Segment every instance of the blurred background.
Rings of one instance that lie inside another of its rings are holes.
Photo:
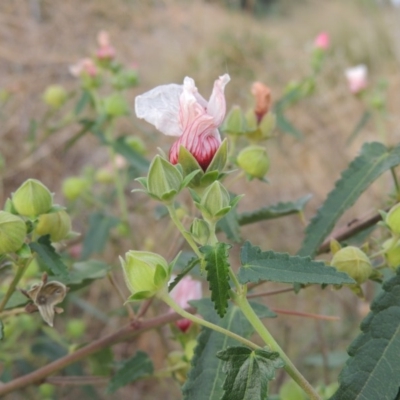
[[[152,126],[136,119],[133,110],[135,96],[158,85],[172,82],[181,83],[185,75],[194,78],[200,92],[207,98],[217,77],[228,72],[232,79],[226,89],[227,106],[239,105],[247,109],[252,103],[251,84],[259,80],[271,88],[273,101],[282,97],[288,84],[310,74],[310,57],[316,36],[323,31],[330,34],[330,46],[324,66],[312,94],[290,108],[286,116],[303,135],[302,140],[282,133],[267,144],[272,166],[268,175],[269,184],[241,181],[234,184],[234,192],[247,194],[238,206],[240,212],[313,194],[305,210],[305,220],[311,218],[350,161],[356,156],[364,142],[380,140],[373,121],[368,121],[353,140],[348,141],[365,110],[365,104],[350,92],[345,77],[345,69],[360,64],[368,65],[370,86],[384,82],[387,107],[386,129],[388,145],[397,144],[400,136],[400,10],[395,1],[355,0],[218,0],[112,0],[61,1],[41,0],[7,0],[0,2],[0,147],[2,174],[0,204],[27,178],[38,178],[54,192],[58,203],[65,204],[60,188],[64,179],[79,172],[87,163],[97,168],[107,163],[107,151],[98,145],[95,138],[87,135],[67,151],[65,146],[78,130],[79,126],[68,126],[35,146],[32,137],[41,134],[37,124],[47,110],[41,96],[50,84],[60,84],[72,91],[78,85],[68,66],[94,53],[99,30],[107,30],[120,60],[138,69],[139,85],[129,90],[131,115],[119,123],[119,132],[138,135],[147,145],[147,157],[151,158],[160,146],[166,152],[173,141],[154,131]],[[267,305],[291,310],[341,316],[341,322],[330,322],[287,316],[268,321],[269,326],[287,352],[314,383],[333,383],[346,358],[345,350],[357,331],[359,323],[368,310],[368,301],[358,300],[350,291],[335,291],[312,288],[297,296],[291,293],[267,298]],[[242,236],[265,250],[296,252],[302,240],[304,224],[297,215],[244,227]],[[391,189],[390,176],[384,176],[359,199],[356,209],[349,210],[338,225],[370,215],[384,207],[384,197]],[[120,390],[117,398],[179,399],[179,387],[170,381],[153,380]],[[121,345],[117,350],[122,356],[142,348],[151,354],[156,366],[161,366],[169,347],[159,333],[152,332],[134,343]],[[110,296],[107,287],[95,284],[83,296],[92,304]],[[90,317],[84,312],[78,315],[89,320],[86,341],[98,337],[98,322],[90,323]],[[59,388],[56,399],[68,399],[79,393],[81,389]],[[157,244],[156,250],[165,255],[168,245],[166,241]],[[98,389],[95,394],[101,399],[116,398]],[[105,254],[110,263],[117,264],[115,254]],[[374,288],[371,284],[366,291],[368,300],[373,296]],[[163,228],[163,223],[153,222],[154,233]],[[140,229],[144,221],[132,219],[132,225]],[[141,201],[144,197],[127,194],[131,201]],[[287,378],[282,374],[277,377],[276,388]],[[110,305],[118,306],[120,299],[108,299]],[[85,227],[76,222],[75,230],[84,231]],[[266,284],[262,290],[275,289],[274,285]],[[28,398],[10,394],[10,399]],[[105,326],[104,333],[117,326]],[[40,398],[32,391],[29,398]],[[303,356],[315,352],[315,358]],[[143,247],[145,237],[138,244]]]

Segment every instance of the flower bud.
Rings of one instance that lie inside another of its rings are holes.
[[[397,235],[400,234],[400,203],[398,203],[390,209],[389,213],[386,216],[385,222],[386,224],[393,233]]]
[[[190,231],[194,240],[199,244],[203,246],[207,244],[210,236],[210,231],[208,223],[206,221],[196,218],[195,218],[192,223],[190,229]]]
[[[73,201],[80,197],[84,191],[89,187],[88,183],[86,179],[79,177],[69,177],[63,181],[62,187],[62,191],[66,199]]]
[[[260,146],[254,145],[253,146],[249,146],[244,149],[238,154],[237,161],[238,166],[242,169],[252,178],[257,178],[261,179],[268,172],[270,163],[265,148]]]
[[[24,242],[26,234],[26,226],[23,220],[19,217],[5,211],[0,211],[0,255],[3,254],[14,252],[21,248]]]
[[[129,136],[125,138],[125,142],[128,146],[141,155],[147,154],[146,153],[146,146],[144,142],[138,137],[134,136]]]
[[[125,281],[132,295],[128,300],[140,300],[154,296],[158,292],[165,288],[170,278],[170,267],[165,259],[159,255],[155,253],[144,251],[132,251],[127,252],[124,259],[120,257],[121,262],[124,274]]]
[[[393,242],[394,240],[395,239],[391,238],[387,240],[382,244],[387,265],[393,269],[398,269],[396,268],[400,266],[400,240],[398,240],[394,245]]]
[[[95,177],[95,181],[104,184],[109,184],[114,182],[115,180],[115,176],[112,171],[108,168],[105,167],[98,170],[97,171]]]
[[[348,246],[337,251],[334,255],[330,264],[338,270],[346,273],[352,278],[359,284],[363,283],[368,279],[372,272],[372,268],[371,263],[367,255],[362,251],[358,248],[353,246]]]
[[[204,217],[205,218],[215,222],[220,219],[226,214],[230,211],[231,207],[229,194],[225,187],[218,181],[215,181],[205,192],[201,199],[200,204],[195,203],[201,211]]]
[[[147,184],[148,193],[153,197],[163,202],[170,203],[178,192],[181,190],[181,185],[183,181],[182,175],[176,167],[162,157],[157,155],[154,159],[149,169]]]
[[[236,106],[233,106],[226,118],[224,123],[222,127],[222,131],[228,134],[237,135],[238,135],[242,134],[245,130],[245,121],[243,113],[240,107]]]
[[[106,98],[104,101],[104,107],[106,114],[112,117],[116,117],[129,114],[129,110],[128,105],[125,99],[122,95],[118,93],[114,93]]]
[[[54,109],[58,109],[59,108],[64,104],[67,99],[68,95],[65,89],[60,85],[50,85],[45,91],[43,95],[43,101],[48,105]]]
[[[41,214],[48,212],[52,206],[53,202],[52,195],[46,186],[43,185],[40,181],[33,179],[28,179],[22,184],[12,196],[12,202],[14,207],[18,214],[29,217],[35,217]]]
[[[71,230],[71,220],[69,215],[65,210],[61,210],[56,212],[45,214],[40,215],[38,219],[38,223],[35,229],[35,231],[38,235],[43,236],[49,234],[52,242],[58,242],[64,239],[68,235]]]

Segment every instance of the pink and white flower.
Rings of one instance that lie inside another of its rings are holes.
[[[201,282],[193,279],[191,276],[187,275],[171,290],[170,294],[173,299],[180,307],[185,308],[189,306],[189,301],[193,300],[197,300],[202,298],[202,289]],[[192,321],[185,319],[179,319],[175,324],[182,332],[186,332],[192,324]],[[171,280],[176,279],[172,275]]]
[[[115,56],[115,50],[111,43],[109,35],[107,31],[102,30],[98,33],[97,40],[98,46],[99,46],[97,50],[96,55],[99,60],[110,60],[114,58]]]
[[[327,50],[330,46],[330,37],[328,33],[326,32],[322,32],[318,34],[314,42],[315,49],[316,48],[318,48],[323,50]]]
[[[138,118],[142,118],[153,125],[160,131],[166,135],[180,137],[172,146],[169,154],[170,162],[174,164],[178,163],[178,157],[180,146],[185,147],[196,159],[201,167],[206,170],[221,143],[221,139],[218,128],[223,122],[226,111],[226,105],[224,93],[224,88],[230,80],[229,74],[225,74],[215,81],[212,93],[208,102],[200,95],[193,79],[189,77],[185,77],[183,85],[171,84],[159,86],[135,98],[135,110]]]
[[[368,82],[367,77],[368,73],[367,66],[363,64],[356,66],[345,70],[345,75],[347,79],[349,89],[354,95],[360,92],[368,86]]]
[[[97,68],[95,64],[92,59],[88,58],[85,58],[80,60],[75,64],[70,66],[69,69],[70,72],[73,76],[78,77],[85,73],[86,74],[92,77],[96,76],[97,74]]]

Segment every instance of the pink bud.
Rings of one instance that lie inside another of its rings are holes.
[[[264,84],[260,82],[254,82],[252,86],[251,91],[255,99],[255,106],[254,111],[257,117],[258,122],[260,122],[263,116],[268,113],[271,106],[272,99],[271,98],[271,92],[269,88]]]
[[[178,160],[179,149],[182,145],[195,157],[201,167],[206,170],[221,143],[221,139],[218,128],[222,123],[225,116],[226,108],[224,89],[230,79],[229,75],[225,74],[215,81],[213,91],[208,102],[200,95],[193,79],[188,77],[184,79],[183,85],[172,84],[159,86],[141,95],[136,97],[135,104],[136,115],[151,123],[164,134],[174,136],[179,136],[178,140],[172,145],[169,155],[171,163],[176,164]]]
[[[107,31],[102,30],[98,33],[97,40],[99,47],[96,53],[97,58],[100,60],[110,60],[114,58],[115,56],[115,50],[111,43],[109,35]]]
[[[85,58],[80,60],[75,64],[70,66],[69,69],[70,72],[73,76],[78,77],[85,73],[90,76],[93,77],[97,75],[97,68],[92,59],[88,58]]]
[[[315,49],[316,48],[320,48],[318,49],[326,50],[329,48],[330,44],[330,37],[328,33],[326,32],[322,32],[320,33],[319,33],[314,42]]]
[[[174,288],[170,293],[171,296],[174,300],[180,307],[185,308],[189,306],[188,302],[192,300],[196,300],[202,298],[202,289],[201,282],[193,279],[190,275],[186,275]],[[176,326],[183,332],[186,332],[192,324],[192,321],[185,319],[181,319],[176,322]],[[175,279],[174,275],[171,280]]]
[[[366,65],[362,64],[345,70],[345,75],[347,79],[348,83],[349,89],[353,94],[357,94],[363,90],[368,86],[368,82],[367,77],[368,71]]]

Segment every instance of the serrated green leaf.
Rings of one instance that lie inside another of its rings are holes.
[[[390,400],[395,399],[399,392],[400,382],[400,364],[399,360],[400,350],[400,269],[397,274],[383,285],[383,290],[373,302],[371,306],[371,311],[361,324],[361,334],[353,341],[348,350],[350,357],[340,375],[339,379],[340,387],[330,400]]]
[[[46,267],[56,276],[63,277],[64,279],[68,277],[68,273],[67,266],[63,263],[59,254],[57,254],[54,248],[51,243],[50,239],[50,235],[46,235],[39,238],[37,242],[33,242],[28,245],[33,251],[37,253],[39,257]]]
[[[141,172],[147,172],[148,168],[149,168],[150,162],[140,154],[131,147],[126,141],[126,137],[123,136],[112,142],[112,146],[116,152],[122,155],[128,162],[132,167]]]
[[[336,222],[341,216],[358,198],[381,174],[400,163],[400,145],[389,150],[381,143],[374,142],[364,144],[360,155],[354,159],[346,170],[342,174],[341,178],[336,182],[335,187],[329,194],[326,200],[310,223],[305,231],[306,235],[298,255],[303,256],[314,256],[319,247],[332,230]]]
[[[0,340],[3,340],[4,338],[4,326],[1,320],[0,321]]]
[[[262,349],[255,350],[241,346],[227,348],[217,353],[217,357],[224,361],[223,369],[227,376],[223,386],[225,393],[221,400],[266,400],[268,395],[268,381],[274,379],[275,375],[275,370],[284,366],[284,363],[277,352],[272,352]]]
[[[203,246],[200,250],[205,256],[205,268],[207,272],[207,280],[209,283],[209,288],[211,291],[211,299],[214,303],[215,309],[222,318],[225,314],[228,306],[229,292],[230,288],[229,279],[229,271],[230,265],[228,259],[228,251],[231,246],[227,244],[219,242],[214,246]]]
[[[239,225],[243,225],[250,224],[255,222],[277,218],[301,212],[304,208],[307,203],[311,198],[311,195],[306,195],[293,202],[280,202],[274,205],[266,207],[250,212],[242,213],[238,215],[238,221]]]
[[[223,394],[223,384],[225,376],[222,370],[222,361],[215,356],[217,352],[224,349],[228,346],[232,346],[238,344],[234,339],[210,329],[206,328],[202,328],[194,354],[192,361],[192,367],[188,374],[188,378],[182,389],[184,400],[201,400],[220,399]],[[210,299],[201,299],[203,300],[190,301],[190,304],[197,308],[197,312],[202,315],[204,319],[220,326],[243,337],[249,338],[254,331],[249,322],[237,306],[230,304],[226,314],[222,319],[218,317],[213,308],[213,304]]]
[[[308,257],[291,256],[286,253],[279,253],[271,251],[262,252],[258,246],[253,246],[247,241],[241,249],[241,265],[238,276],[239,281],[244,284],[248,282],[257,282],[261,280],[266,280],[275,282],[308,284],[312,283],[321,284],[349,284],[354,283],[354,280],[344,273],[338,271],[334,268],[326,265],[322,262],[312,260]]]
[[[144,377],[148,376],[152,374],[154,369],[152,361],[146,353],[139,350],[133,357],[125,361],[121,367],[117,370],[115,374],[111,379],[107,387],[107,393],[113,393],[120,388],[128,384],[136,381]]]
[[[100,253],[103,251],[108,239],[109,233],[112,228],[117,225],[119,221],[118,218],[104,214],[101,212],[93,212],[89,217],[89,226],[83,242],[83,248],[82,252],[81,259],[85,259],[89,257],[92,253]]]

